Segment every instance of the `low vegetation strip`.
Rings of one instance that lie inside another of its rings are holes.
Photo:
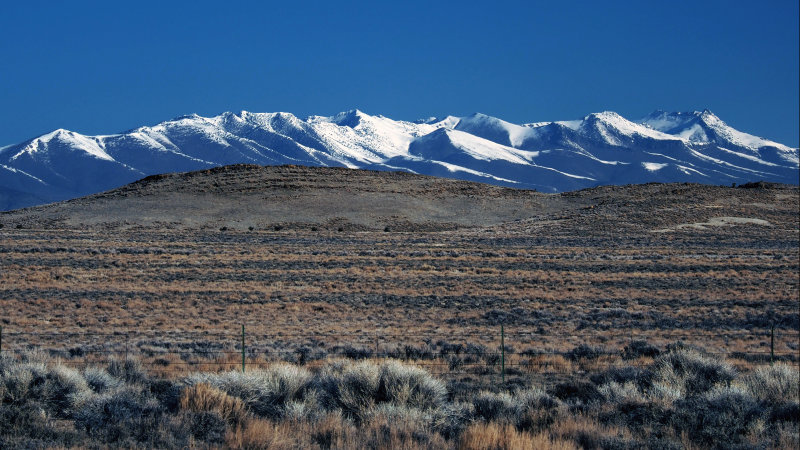
[[[589,331],[562,337],[580,339],[582,343],[567,349],[542,343],[559,337],[533,330],[506,330],[502,327],[488,327],[473,333],[440,333],[433,329],[423,333],[396,334],[364,333],[353,334],[327,333],[305,333],[299,336],[286,336],[281,333],[265,335],[219,330],[200,330],[193,332],[127,331],[123,330],[107,333],[19,332],[0,326],[0,353],[18,355],[35,350],[60,359],[61,364],[77,368],[109,363],[113,360],[134,357],[150,372],[165,376],[182,376],[192,372],[255,368],[278,362],[304,365],[318,365],[332,359],[343,358],[355,360],[397,360],[411,362],[433,374],[448,379],[463,379],[477,385],[495,383],[501,380],[519,384],[533,382],[551,384],[574,374],[626,366],[634,362],[641,365],[641,358],[654,358],[677,346],[702,346],[704,353],[731,361],[740,366],[748,367],[779,362],[797,364],[800,360],[797,345],[800,332],[777,329],[708,333],[665,333],[650,341],[629,333],[620,343],[595,341],[596,334]],[[712,341],[724,341],[727,345],[711,345]]]
[[[452,385],[416,366],[392,360],[362,360],[340,359],[304,366],[276,362],[251,371],[198,372],[167,378],[148,372],[136,359],[116,360],[106,365],[73,369],[39,352],[0,356],[0,442],[3,448],[32,447],[113,447],[204,448],[421,448],[503,449],[522,448],[705,448],[728,447],[797,448],[800,420],[798,367],[782,364],[742,369],[700,350],[674,344],[668,350],[642,364],[596,371],[585,381],[576,377],[547,387],[534,384],[499,385],[455,396]]]

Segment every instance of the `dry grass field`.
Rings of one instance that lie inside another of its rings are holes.
[[[737,445],[793,446],[798,442],[796,400],[768,400],[796,390],[800,295],[798,187],[763,184],[733,187],[667,184],[608,187],[551,195],[404,174],[293,167],[236,166],[201,172],[153,177],[116,190],[68,202],[0,214],[1,419],[10,425],[0,436],[5,445],[96,445],[161,447],[310,448],[565,448],[716,447],[733,435]],[[240,374],[242,326],[248,375]],[[120,409],[141,418],[136,420],[103,416]],[[392,382],[410,397],[386,397]],[[771,359],[787,363],[770,370]],[[395,358],[413,365],[396,366]]]
[[[798,302],[798,188],[766,185],[744,188],[660,184],[598,188],[555,196],[403,174],[294,167],[268,168],[240,166],[190,174],[155,177],[115,191],[67,203],[0,214],[0,302],[6,349],[44,345],[80,353],[96,348],[168,350],[174,341],[217,341],[208,349],[236,351],[241,324],[246,327],[251,355],[327,351],[338,344],[382,353],[405,346],[431,347],[473,343],[497,350],[501,323],[513,353],[566,352],[582,344],[616,352],[635,339],[661,346],[680,340],[716,352],[769,353],[769,327],[776,325],[776,352],[797,360]],[[394,212],[387,193],[404,199]],[[213,203],[207,200],[209,187],[217,185]]]

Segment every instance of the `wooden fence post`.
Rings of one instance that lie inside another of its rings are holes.
[[[505,356],[504,335],[504,326],[505,325],[501,324],[501,378],[503,383],[505,383]]]
[[[774,362],[774,339],[775,325],[774,321],[771,325],[770,342],[770,364],[772,365]]]

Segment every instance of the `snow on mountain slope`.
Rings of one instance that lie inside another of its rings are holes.
[[[11,157],[11,161],[21,158],[29,157],[33,159],[37,158],[38,156],[47,157],[47,152],[42,150],[48,149],[51,145],[78,152],[83,152],[96,158],[110,161],[114,160],[105,151],[97,138],[93,139],[64,129],[59,129],[41,136],[32,140],[25,144],[21,150],[16,153]]]
[[[535,123],[520,125],[482,114],[407,122],[351,110],[330,117],[314,116],[302,119],[288,113],[227,112],[211,118],[190,115],[112,135],[88,136],[61,129],[16,145],[0,148],[0,208],[9,209],[71,198],[113,188],[152,174],[196,170],[236,163],[271,165],[290,164],[407,171],[554,192],[607,184],[683,181],[723,184],[762,180],[798,184],[798,150],[735,130],[708,111],[680,113],[658,111],[638,121],[630,121],[613,112],[592,113],[579,120]]]
[[[710,111],[704,110],[685,113],[670,113],[662,111],[657,111],[642,119],[641,123],[655,130],[679,136],[694,143],[718,143],[722,145],[726,144],[755,151],[765,147],[772,147],[784,152],[791,154],[794,149],[772,141],[735,130]]]
[[[396,121],[380,116],[371,116],[357,110],[337,114],[331,118],[316,116],[309,119],[312,127],[324,144],[347,160],[355,160],[363,163],[378,164],[387,159],[397,156],[407,155],[410,142],[417,137],[431,132],[437,128],[434,124],[416,124],[408,122]]]
[[[460,159],[469,158],[482,161],[490,161],[501,160],[516,164],[528,164],[536,153],[517,149],[494,142],[465,132],[452,129],[441,128],[415,140],[414,145],[410,149],[409,153],[414,156],[429,159],[445,160],[455,158]]]
[[[453,128],[503,145],[514,147],[518,147],[532,131],[531,128],[514,124],[492,117],[478,113],[477,113],[459,120]]]
[[[590,137],[594,132],[599,136],[607,143],[614,146],[621,146],[632,143],[637,139],[649,139],[665,141],[677,141],[681,138],[667,134],[627,120],[618,114],[613,112],[607,112],[596,113],[588,115],[582,122],[578,129]]]

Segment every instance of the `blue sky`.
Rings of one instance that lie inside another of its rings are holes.
[[[596,2],[470,1],[448,2],[362,2],[329,0],[297,2],[81,2],[4,2],[0,16],[0,145],[12,144],[61,127],[87,134],[112,133],[190,113],[214,115],[224,111],[287,111],[302,117],[312,114],[328,115],[355,108],[401,120],[482,112],[515,122],[574,119],[595,111],[613,110],[632,120],[656,109],[683,111],[708,108],[735,128],[797,147],[798,143],[798,79],[798,4],[797,0],[749,1]]]

